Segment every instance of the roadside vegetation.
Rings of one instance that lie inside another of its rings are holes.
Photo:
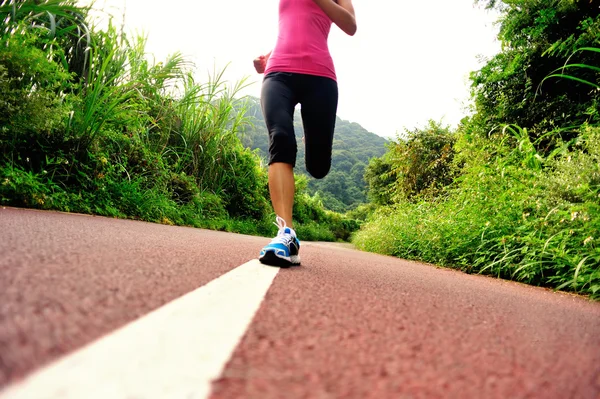
[[[7,205],[77,212],[270,236],[276,231],[269,202],[266,169],[256,153],[243,146],[236,133],[248,122],[245,112],[246,100],[236,96],[245,85],[244,79],[234,84],[223,81],[223,71],[216,71],[201,82],[194,74],[194,67],[178,52],[156,63],[145,53],[145,37],[129,37],[113,25],[101,31],[88,23],[89,9],[69,0],[0,1],[0,196],[0,204]],[[299,179],[296,216],[299,231],[305,240],[346,240],[357,225],[338,214],[325,210],[320,200],[308,194],[306,180]]]
[[[365,174],[370,188],[369,196],[375,209],[354,239],[355,245],[365,250],[452,267],[471,273],[483,273],[536,285],[577,292],[600,300],[600,8],[594,2],[580,1],[520,0],[507,2],[479,1],[501,11],[500,36],[504,50],[471,75],[473,112],[454,130],[433,121],[396,139],[383,157],[372,160]]]

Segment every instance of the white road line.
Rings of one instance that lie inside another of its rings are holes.
[[[0,399],[67,399],[76,398],[127,399],[180,398],[191,399],[206,398],[210,393],[211,381],[219,377],[226,363],[246,331],[276,275],[279,268],[265,266],[253,260],[223,275],[200,288],[175,300],[160,308],[40,370],[0,393]]]

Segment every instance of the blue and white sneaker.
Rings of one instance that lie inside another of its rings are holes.
[[[300,265],[300,259],[299,255],[300,243],[296,236],[295,231],[287,226],[285,220],[277,215],[275,226],[276,225],[279,229],[277,236],[267,245],[260,252],[259,260],[261,263],[273,266],[284,267],[296,266]]]

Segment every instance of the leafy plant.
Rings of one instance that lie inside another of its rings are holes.
[[[503,2],[480,1],[501,10],[499,38],[502,42],[503,50],[491,59],[479,70],[471,74],[471,83],[475,112],[472,118],[474,123],[481,127],[476,130],[485,135],[505,124],[514,124],[526,129],[532,140],[538,143],[538,148],[544,152],[553,150],[556,141],[573,139],[577,134],[577,127],[583,123],[598,123],[598,116],[588,111],[599,106],[600,93],[582,81],[594,82],[597,72],[592,69],[578,67],[578,80],[552,78],[552,84],[545,83],[540,91],[540,84],[550,76],[564,68],[566,58],[574,52],[578,53],[578,64],[591,66],[598,65],[599,53],[592,51],[576,51],[583,48],[597,48],[600,29],[600,17],[596,4],[586,1],[518,0]],[[546,136],[544,140],[538,140],[542,135]]]
[[[540,84],[540,86],[547,80],[551,78],[560,78],[569,79],[590,86],[595,89],[600,89],[600,85],[596,82],[594,82],[571,75],[564,72],[568,69],[572,69],[576,70],[579,69],[590,70],[600,75],[600,67],[581,63],[569,64],[567,59],[567,62],[564,66],[553,71],[551,74],[544,78]],[[569,59],[578,52],[585,51],[600,53],[600,48],[590,47],[585,47],[576,50],[569,58]],[[556,73],[560,71],[562,73]]]

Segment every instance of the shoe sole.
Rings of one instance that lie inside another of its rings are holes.
[[[279,267],[284,268],[300,266],[300,260],[298,255],[291,257],[292,261],[282,258],[278,257],[273,251],[268,251],[261,257],[259,259],[260,262],[266,265]]]

